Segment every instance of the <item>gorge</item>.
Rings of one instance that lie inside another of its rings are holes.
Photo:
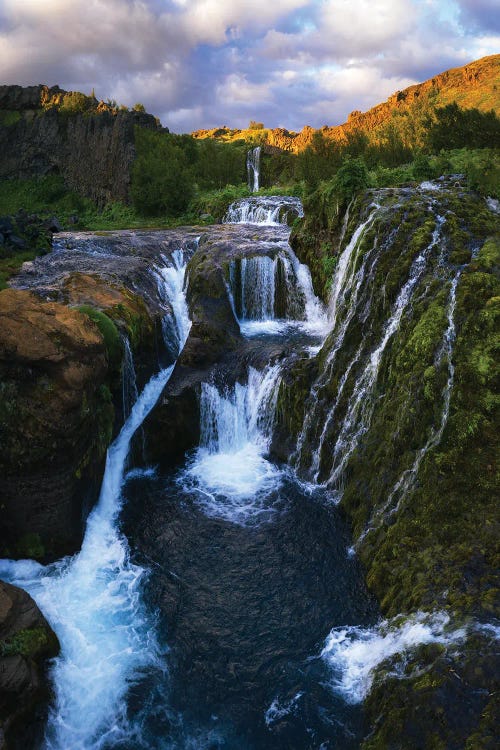
[[[85,380],[89,400],[100,399],[102,423],[74,422],[90,458],[70,468],[97,477],[105,448],[94,435],[113,432],[97,504],[89,511],[80,552],[74,535],[59,547],[46,532],[48,510],[31,483],[30,501],[39,509],[40,525],[32,530],[47,548],[36,560],[0,561],[0,578],[29,591],[58,637],[61,649],[49,670],[54,693],[47,717],[33,728],[14,726],[7,746],[57,748],[390,748],[404,735],[409,747],[493,747],[495,732],[496,589],[494,558],[494,340],[499,301],[497,207],[468,191],[458,175],[412,187],[367,190],[353,200],[339,218],[336,205],[302,207],[298,198],[253,196],[230,206],[224,224],[201,228],[57,234],[52,252],[26,265],[10,284],[18,304],[75,316],[89,350],[75,372],[93,360],[94,371]],[[18,446],[24,434],[34,441],[35,427],[23,433],[17,419],[24,392],[12,384],[13,407],[8,423],[12,467],[8,485],[19,487],[17,471],[29,473]],[[49,353],[43,361],[50,362],[35,395],[46,408],[58,380],[56,355]],[[119,341],[114,372],[103,374],[112,359],[111,335],[93,309],[110,318]],[[60,330],[47,335],[60,354],[67,339]],[[2,344],[3,361],[22,348],[11,341]],[[13,550],[22,531],[12,520],[9,542]],[[334,249],[334,267],[323,262],[325,245]],[[7,371],[11,384],[21,377],[11,363]],[[13,520],[16,512],[12,498],[3,512]],[[115,406],[114,425],[106,410],[112,399]],[[57,467],[57,455],[41,460]]]

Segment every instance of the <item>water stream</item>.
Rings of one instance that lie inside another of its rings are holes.
[[[373,391],[384,352],[395,333],[439,239],[443,219],[437,214],[431,242],[413,261],[381,333],[368,355],[360,345],[339,381],[336,398],[322,423],[318,419],[323,393],[354,314],[370,307],[368,280],[382,250],[376,239],[368,249],[362,241],[384,209],[375,201],[366,218],[342,246],[332,284],[328,311],[314,295],[309,272],[285,242],[274,253],[242,258],[230,264],[228,290],[243,335],[254,337],[276,335],[287,341],[291,331],[300,332],[304,356],[313,356],[327,339],[330,345],[313,387],[295,457],[295,468],[276,464],[269,455],[279,383],[287,361],[271,362],[261,370],[249,366],[246,377],[226,388],[208,378],[200,392],[201,444],[187,456],[184,464],[168,474],[126,466],[132,437],[156,402],[174,366],[155,374],[131,407],[134,382],[130,349],[124,365],[124,426],[109,450],[99,502],[89,518],[81,552],[47,567],[30,561],[0,562],[0,575],[32,593],[60,639],[61,651],[51,670],[55,693],[42,746],[48,750],[230,749],[241,750],[359,748],[362,726],[359,704],[369,689],[373,666],[420,643],[458,641],[464,633],[447,630],[448,623],[438,616],[399,623],[379,623],[377,609],[365,587],[357,559],[345,553],[352,541],[332,499],[348,459],[370,420]],[[185,260],[181,250],[161,257],[154,272],[166,310],[163,329],[168,348],[177,357],[187,339],[190,325],[185,296]],[[229,209],[227,221],[284,226],[287,212],[302,213],[297,198],[245,199]],[[454,309],[458,272],[451,282],[447,312],[448,322],[439,356],[449,369],[441,422],[428,441],[439,441],[446,420],[453,380]],[[322,448],[336,419],[336,407],[351,374],[355,374],[345,415],[336,435],[326,482],[319,484]],[[394,490],[386,509],[391,513],[408,487],[421,459],[420,453]],[[314,452],[306,457],[305,443],[313,435]],[[251,164],[258,189],[258,161],[253,154]],[[310,484],[296,476],[305,468]]]

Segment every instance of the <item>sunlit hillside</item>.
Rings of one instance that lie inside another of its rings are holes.
[[[344,140],[349,133],[362,131],[370,133],[391,121],[395,116],[419,109],[442,107],[455,101],[461,108],[476,108],[484,112],[492,110],[500,114],[500,55],[491,55],[463,66],[443,72],[424,82],[396,92],[385,102],[377,105],[364,113],[357,111],[352,112],[344,124],[323,127],[321,131],[326,137],[339,141]],[[298,152],[302,150],[310,143],[315,130],[307,125],[298,133],[281,128],[269,129],[256,127],[260,123],[254,123],[254,127],[242,130],[230,128],[226,126],[209,130],[199,130],[192,133],[195,138],[214,138],[218,140],[231,141],[240,139],[253,140],[289,151]]]

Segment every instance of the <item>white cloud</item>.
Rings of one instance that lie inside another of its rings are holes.
[[[395,90],[497,50],[500,41],[488,19],[498,0],[329,0],[161,0],[0,0],[0,75],[3,82],[27,85],[40,82],[89,91],[94,87],[98,95],[130,105],[141,100],[149,111],[162,114],[162,121],[176,129],[248,121],[249,115],[270,125],[284,124],[291,128],[343,121],[351,109],[365,109],[385,99]]]
[[[216,92],[217,100],[223,104],[227,102],[232,103],[236,102],[244,104],[250,104],[254,106],[270,101],[272,97],[268,84],[260,84],[249,82],[245,75],[233,73],[227,76],[223,82],[216,87]]]

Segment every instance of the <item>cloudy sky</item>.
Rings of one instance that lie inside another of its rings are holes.
[[[500,16],[498,0],[0,0],[0,82],[25,85],[43,83],[88,93],[94,88],[98,98],[111,98],[130,106],[140,101],[176,133],[217,126],[245,127],[252,118],[269,126],[300,130],[304,124],[318,126],[343,122],[352,109],[364,110],[388,97],[391,93],[442,71],[500,51]]]

